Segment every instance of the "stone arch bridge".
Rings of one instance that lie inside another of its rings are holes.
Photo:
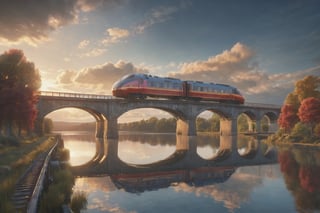
[[[280,111],[280,106],[265,104],[261,104],[245,103],[244,105],[228,104],[224,103],[191,101],[183,100],[151,99],[141,100],[133,100],[121,99],[110,96],[72,93],[46,92],[41,91],[39,95],[37,108],[38,112],[35,128],[38,133],[43,133],[43,121],[46,115],[56,110],[72,107],[81,109],[91,114],[96,119],[96,137],[100,138],[104,137],[114,139],[118,139],[118,118],[123,114],[133,109],[146,108],[151,108],[163,110],[173,115],[177,120],[177,124],[176,133],[180,135],[192,136],[196,136],[196,119],[198,115],[205,111],[211,111],[220,115],[220,135],[237,135],[237,119],[239,115],[243,113],[248,116],[250,122],[256,122],[256,128],[250,130],[257,133],[261,132],[261,121],[264,116],[268,117],[269,132],[273,132],[278,128],[277,121]]]

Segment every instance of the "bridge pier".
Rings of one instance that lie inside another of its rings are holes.
[[[192,119],[185,120],[179,119],[177,120],[176,133],[176,134],[186,136],[195,136],[197,135],[196,130],[196,119],[194,118]]]
[[[233,118],[229,119],[225,118],[221,118],[220,121],[220,134],[221,136],[225,136],[227,135],[232,136],[237,135],[237,118]]]
[[[262,131],[261,119],[257,119],[256,122],[255,132],[257,133],[261,133]]]
[[[104,137],[105,137],[109,139],[118,139],[119,136],[118,129],[117,117],[108,117],[106,121],[105,119],[105,125],[104,134],[105,132]]]

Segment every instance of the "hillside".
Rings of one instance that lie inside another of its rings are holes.
[[[66,122],[56,121],[58,122],[53,122],[53,131],[95,131],[95,122],[88,123],[70,122]]]

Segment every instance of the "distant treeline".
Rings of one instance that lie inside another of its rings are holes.
[[[95,131],[96,126],[95,122],[84,123],[70,122],[53,122],[53,130],[56,131]]]
[[[151,117],[150,119],[144,120],[127,123],[118,124],[118,129],[121,131],[130,131],[145,132],[168,133],[172,133],[176,132],[176,128],[177,120],[176,118],[162,118],[160,119],[155,117]],[[196,121],[196,127],[198,132],[219,132],[220,128],[220,118],[218,114],[213,114],[210,118],[206,119],[207,118],[198,117]],[[54,122],[53,126],[53,130],[58,131],[95,131],[96,125],[95,127],[95,122],[85,123],[56,122]],[[238,117],[238,131],[243,132],[248,131],[248,121],[246,116],[243,114]],[[267,132],[267,123],[263,118],[262,124],[263,130]]]
[[[176,126],[177,120],[174,118],[163,118],[159,119],[155,117],[151,117],[150,119],[127,123],[123,123],[118,125],[119,130],[126,131],[132,131],[151,132],[176,132]]]

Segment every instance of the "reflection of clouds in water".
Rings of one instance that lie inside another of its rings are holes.
[[[197,154],[201,157],[205,159],[208,159],[213,157],[218,153],[219,149],[220,148],[212,148],[211,146],[207,145],[208,146],[201,147],[197,147]]]
[[[118,204],[110,203],[109,200],[111,191],[112,192],[117,190],[112,182],[109,177],[105,176],[107,177],[99,177],[81,178],[77,178],[75,184],[74,191],[82,191],[84,192],[88,195],[87,200],[88,198],[88,203],[87,210],[83,212],[109,212],[126,213],[131,212],[129,213],[134,213],[134,211],[128,211],[118,206]]]
[[[155,145],[143,144],[125,140],[127,141],[121,141],[118,146],[118,154],[119,158],[125,162],[129,163],[138,164],[146,164],[155,162],[161,160],[165,159],[171,155],[172,154],[173,154],[176,148],[175,146],[167,146]]]
[[[174,187],[177,192],[181,191],[189,193],[193,193],[199,197],[201,196],[210,197],[216,201],[223,202],[225,207],[231,211],[237,208],[240,208],[241,204],[250,201],[250,196],[254,188],[262,184],[262,180],[261,177],[255,175],[240,173],[234,173],[229,180],[223,183],[198,187],[190,186],[184,183],[181,183]]]
[[[86,142],[82,141],[80,142],[76,140],[70,140],[64,142],[65,148],[69,150],[70,152],[70,163],[72,166],[84,164],[85,163],[92,159],[94,156],[96,151],[96,147],[95,143],[90,142]]]

